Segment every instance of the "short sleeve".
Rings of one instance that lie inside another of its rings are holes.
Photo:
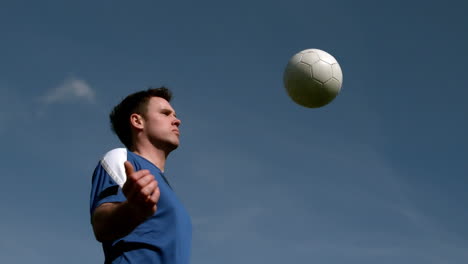
[[[126,149],[115,149],[108,152],[99,162],[94,171],[92,179],[92,185],[90,199],[90,213],[92,214],[97,207],[103,203],[116,202],[122,202],[126,200],[121,188],[126,179],[126,176],[124,172],[124,166],[123,164],[126,159]]]

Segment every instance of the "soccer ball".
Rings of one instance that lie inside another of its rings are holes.
[[[299,105],[310,108],[316,108],[321,107],[331,102],[339,93],[342,85],[343,77],[340,66],[335,58],[326,52],[318,49],[306,49],[292,56],[287,65],[283,77],[284,85],[290,98]]]

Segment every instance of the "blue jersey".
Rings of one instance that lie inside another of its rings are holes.
[[[90,207],[90,214],[101,204],[111,202],[122,202],[126,200],[121,188],[126,180],[124,163],[127,159],[134,166],[135,171],[146,169],[153,175],[158,183],[160,194],[156,213],[134,229],[130,234],[114,241],[103,242],[103,247],[105,258],[105,263],[129,263],[188,264],[190,260],[191,237],[192,229],[190,218],[186,210],[175,194],[162,172],[153,164],[144,158],[124,148],[117,148],[106,153],[97,166],[93,174]]]

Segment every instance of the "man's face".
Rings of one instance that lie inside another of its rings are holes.
[[[181,122],[176,116],[175,110],[172,107],[169,102],[162,98],[158,97],[151,97],[148,103],[146,114],[143,115],[144,125],[143,131],[150,142],[156,147],[164,150],[168,153],[179,146],[179,126]]]

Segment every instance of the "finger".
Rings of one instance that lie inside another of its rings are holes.
[[[145,201],[147,196],[149,196],[153,191],[154,187],[149,187],[151,188],[148,192],[148,189],[144,189],[152,182],[155,182],[157,187],[157,183],[152,174],[149,174],[149,171],[145,170],[141,170],[143,171],[138,171],[133,174],[140,174],[144,175],[140,179],[136,180],[129,177],[123,187],[123,191],[128,201]],[[147,173],[146,176],[144,173]]]
[[[125,161],[124,163],[125,171],[126,175],[128,176],[134,173],[134,171],[135,171],[133,166],[129,161]]]
[[[142,188],[138,194],[139,195],[139,199],[143,200],[141,201],[146,201],[151,194],[157,189],[157,182],[155,181],[153,181],[149,183],[143,188]]]
[[[122,191],[128,199],[130,195],[130,193],[132,193],[134,188],[134,184],[135,182],[130,178],[128,176],[125,182],[122,187]]]
[[[126,197],[129,198],[130,194],[134,188],[134,185],[135,181],[133,175],[135,173],[133,165],[128,161],[125,161],[124,163],[124,167],[126,175],[126,179],[125,182],[122,187],[122,190]]]
[[[135,182],[136,186],[141,189],[143,188],[153,181],[156,181],[153,175],[151,174],[146,174],[140,178]]]
[[[145,175],[150,173],[149,170],[143,170],[135,171],[134,167],[133,166],[129,161],[125,161],[124,164],[125,172],[127,177],[127,181],[129,179],[135,181],[144,176]]]
[[[153,192],[147,201],[150,204],[154,204],[154,205],[158,203],[160,196],[160,189],[158,186]]]
[[[134,183],[128,180],[127,181],[124,185],[122,189],[123,192],[128,201],[132,201],[135,200],[135,197],[138,192],[139,189],[135,187]]]

